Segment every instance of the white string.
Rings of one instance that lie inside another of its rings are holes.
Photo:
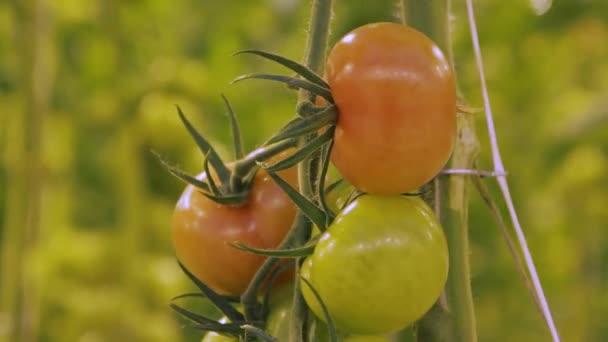
[[[479,42],[474,13],[472,0],[466,0],[467,10],[470,26],[471,36],[475,54],[476,62],[480,79],[486,119],[492,149],[494,167],[498,182],[508,209],[526,265],[531,277],[536,294],[539,300],[541,311],[551,333],[554,342],[559,342],[560,338],[556,327],[540,281],[538,275],[516,212],[514,207],[505,175],[505,170],[500,155],[497,142],[491,107],[487,90]]]
[[[505,172],[489,171],[473,169],[445,169],[440,172],[441,174],[452,175],[475,175],[483,177],[492,177],[505,176],[508,174]]]

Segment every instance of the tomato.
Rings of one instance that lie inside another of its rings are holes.
[[[289,333],[289,327],[292,314],[293,286],[293,282],[277,289],[273,288],[272,290],[269,304],[270,308],[268,316],[266,319],[266,332],[280,341],[288,341]]]
[[[451,153],[456,133],[456,91],[454,78],[449,63],[439,48],[423,34],[407,26],[394,23],[377,23],[362,26],[345,35],[330,51],[326,67],[326,78],[339,113],[335,133],[331,160],[344,178],[356,188],[369,193],[395,194],[413,191],[433,178],[446,163]]]
[[[334,222],[321,237],[313,254],[303,264],[301,276],[309,280],[317,291],[328,309],[336,327],[340,330],[354,334],[383,334],[397,331],[417,320],[430,308],[440,295],[445,284],[448,271],[448,251],[444,233],[432,210],[418,197],[385,196],[368,194],[359,197],[348,205],[336,218]],[[308,286],[302,281],[303,295],[311,309],[319,318],[324,319],[323,312]]]
[[[187,186],[176,205],[173,218],[172,235],[177,257],[189,271],[213,289],[222,294],[239,295],[245,290],[253,276],[264,260],[264,257],[241,251],[227,244],[229,242],[239,241],[251,247],[269,249],[277,247],[291,227],[296,211],[296,206],[267,173],[261,170],[256,174],[247,202],[241,206],[227,206],[219,204],[207,198],[191,185]],[[297,169],[291,168],[278,174],[293,185],[297,184]],[[206,178],[206,174],[202,173],[197,177],[202,180]]]

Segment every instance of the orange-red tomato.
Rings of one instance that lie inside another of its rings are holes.
[[[207,198],[191,185],[187,186],[176,205],[173,218],[172,231],[173,240],[177,256],[187,269],[211,288],[222,294],[238,295],[242,293],[265,258],[239,250],[226,243],[238,241],[255,248],[271,249],[277,247],[291,227],[296,211],[296,206],[266,172],[260,170],[256,175],[247,202],[241,206],[227,206],[219,204]],[[292,185],[297,184],[297,170],[292,168],[278,173],[282,177]],[[204,179],[207,175],[203,172],[197,178]]]
[[[456,131],[456,94],[454,78],[449,64],[440,49],[425,35],[407,26],[394,23],[375,23],[360,27],[345,35],[333,48],[328,56],[326,77],[339,112],[331,160],[346,180],[358,189],[371,193],[403,193],[413,191],[434,177],[447,162],[452,149]]]

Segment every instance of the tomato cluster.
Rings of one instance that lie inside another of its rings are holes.
[[[438,174],[449,158],[455,137],[456,115],[456,90],[450,66],[440,49],[425,35],[407,26],[391,23],[376,23],[360,27],[345,35],[333,48],[328,56],[325,80],[297,63],[266,52],[246,51],[275,61],[300,74],[300,78],[263,74],[240,77],[270,79],[309,91],[318,101],[299,105],[299,117],[290,122],[261,148],[227,166],[223,165],[213,150],[197,133],[193,134],[212,166],[196,177],[185,176],[179,171],[171,171],[189,183],[176,206],[173,221],[173,239],[177,256],[187,273],[210,299],[231,319],[218,322],[178,309],[184,315],[210,331],[203,341],[235,341],[240,337],[250,338],[252,332],[242,327],[252,325],[281,341],[287,340],[289,320],[302,318],[292,316],[293,287],[299,289],[313,316],[315,340],[329,341],[328,331],[337,332],[338,340],[348,342],[386,342],[382,336],[404,328],[421,318],[439,298],[448,275],[448,250],[443,230],[433,212],[422,199],[412,194]],[[295,280],[279,291],[259,280],[273,278],[279,257],[294,260],[301,268]],[[310,162],[311,153],[316,153],[318,176],[309,186],[314,193],[299,193],[295,165],[303,161]],[[330,162],[344,180],[326,187],[324,181]],[[240,296],[242,310],[237,312],[227,299]],[[313,237],[307,241],[291,240],[291,236],[309,236],[312,229]],[[272,294],[270,303],[260,300],[264,289]],[[272,167],[265,164],[277,156],[281,157]],[[286,157],[281,154],[295,147],[296,151]]]
[[[301,276],[308,279],[339,329],[362,334],[375,334],[396,331],[419,319],[433,304],[442,292],[448,273],[448,257],[447,244],[441,227],[430,208],[420,198],[398,194],[414,191],[436,176],[450,156],[456,132],[456,95],[454,79],[449,64],[439,48],[423,34],[407,26],[391,23],[377,23],[360,27],[346,34],[332,49],[328,58],[326,75],[338,113],[331,160],[345,180],[361,191],[368,193],[352,201],[335,219],[333,223],[321,237],[312,256],[303,263]],[[312,310],[320,318],[325,318],[320,303],[307,286],[302,285],[304,297]]]

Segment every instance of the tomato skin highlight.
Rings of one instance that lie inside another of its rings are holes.
[[[331,159],[344,178],[356,188],[369,193],[393,194],[413,191],[433,178],[447,162],[451,153],[456,133],[456,90],[454,78],[449,63],[439,48],[423,34],[407,26],[394,23],[376,23],[362,26],[345,35],[330,51],[325,74],[339,113],[337,122]]]
[[[320,239],[312,256],[305,260],[300,275],[309,280],[320,295],[338,329],[354,334],[369,335],[378,335],[397,331],[419,319],[439,297],[444,287],[448,271],[448,249],[443,230],[429,207],[418,197],[364,195],[359,197],[343,210]],[[310,308],[319,318],[324,319],[323,311],[307,285],[302,281],[302,292]]]
[[[172,228],[172,235],[177,257],[190,272],[220,294],[239,295],[245,290],[253,276],[263,262],[264,257],[245,252],[232,247],[227,243],[237,241],[256,248],[270,249],[276,248],[290,229],[296,213],[296,206],[264,170],[258,170],[246,204],[237,207],[221,205],[207,198],[191,185],[186,187],[175,207]],[[277,173],[292,185],[297,184],[297,169],[292,168]],[[197,178],[202,179],[208,176],[202,172]]]

